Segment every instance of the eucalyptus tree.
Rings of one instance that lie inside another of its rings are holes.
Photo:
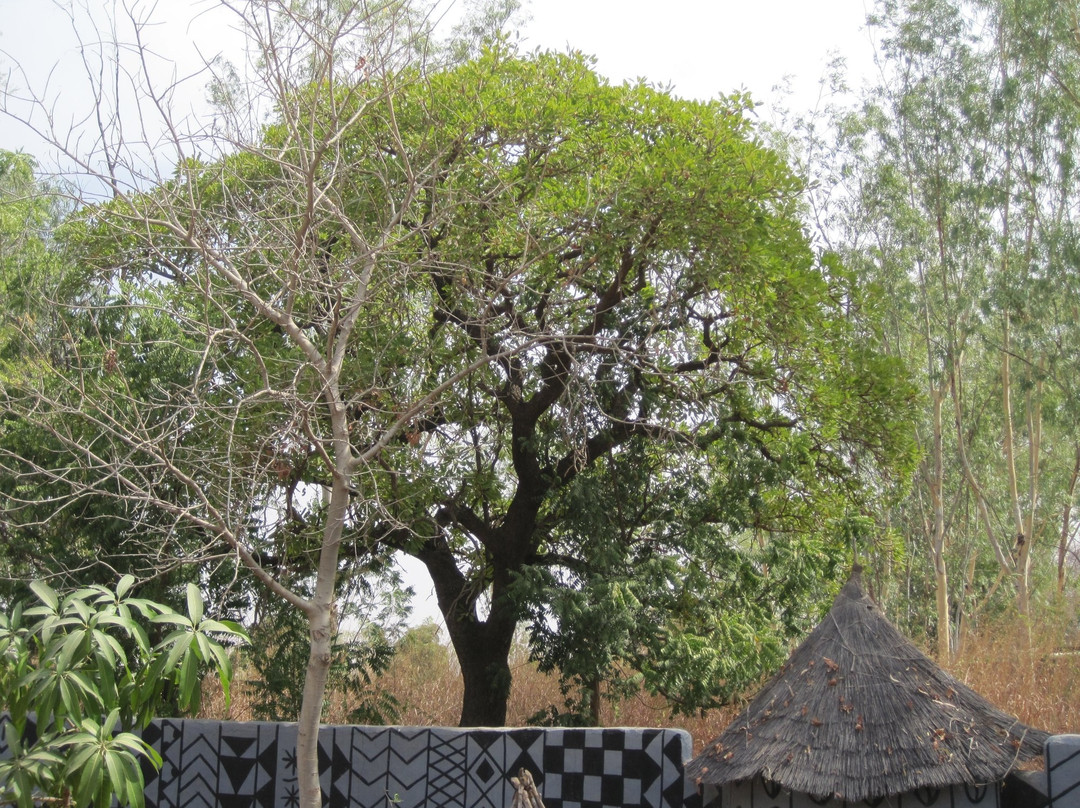
[[[917,532],[927,537],[934,571],[939,656],[949,654],[951,616],[980,608],[1007,579],[1016,607],[1025,614],[1031,607],[1032,550],[1060,525],[1066,531],[1074,493],[1073,392],[1053,377],[1075,362],[1074,322],[1060,305],[1075,294],[1074,252],[1076,195],[1073,171],[1077,114],[1034,46],[1061,31],[1059,6],[1041,5],[1022,14],[1014,4],[945,2],[881,3],[874,21],[881,35],[883,78],[861,112],[844,119],[840,127],[852,161],[844,170],[851,203],[840,220],[849,260],[875,279],[887,297],[888,345],[917,371],[927,406],[917,434],[925,455],[912,501]],[[1021,18],[1040,33],[1025,40],[1016,27]],[[962,585],[950,582],[949,566]]]
[[[998,56],[1015,82],[1033,89],[1020,126],[1029,138],[1031,156],[1023,168],[1024,201],[1039,208],[1036,229],[1039,235],[1035,249],[1028,249],[1010,285],[1010,301],[1019,311],[1018,338],[1022,351],[1040,350],[1037,389],[1045,396],[1047,416],[1056,439],[1064,443],[1063,456],[1047,470],[1060,478],[1049,507],[1059,509],[1060,526],[1057,532],[1057,572],[1059,593],[1064,591],[1068,566],[1078,564],[1078,554],[1073,515],[1080,464],[1080,443],[1075,439],[1079,405],[1071,381],[1079,370],[1080,346],[1075,305],[1078,283],[1075,261],[1077,239],[1075,174],[1077,123],[1080,112],[1080,43],[1077,8],[1067,5],[1030,0],[1015,4],[1001,4],[998,10]],[[1029,121],[1037,124],[1027,132]]]

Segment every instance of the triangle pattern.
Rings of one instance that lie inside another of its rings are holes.
[[[511,732],[506,739],[505,768],[508,775],[514,775],[523,767],[529,769],[535,780],[539,773],[543,771],[543,761],[545,744],[543,732],[538,730],[524,730]]]
[[[663,789],[662,797],[665,808],[683,808],[683,802],[685,785],[683,778],[678,778]]]
[[[253,735],[245,737],[231,734],[227,735],[222,734],[222,740],[228,747],[236,757],[244,757],[250,748],[256,743],[257,737]]]
[[[223,808],[252,808],[255,804],[255,796],[251,794],[219,794],[217,797],[218,804]]]
[[[332,780],[336,781],[351,774],[352,768],[351,762],[344,748],[340,744],[335,744],[332,751],[332,756],[330,766]]]
[[[675,733],[666,733],[670,736],[664,746],[663,764],[663,773],[662,777],[665,784],[665,800],[673,784],[679,788],[679,797],[673,805],[681,806],[682,798],[682,791],[684,787],[683,764],[684,759],[688,759],[691,755],[685,754],[681,736]]]
[[[331,787],[330,798],[330,806],[345,806],[349,804],[349,796],[347,790],[341,790],[337,785]]]
[[[260,750],[257,757],[258,763],[262,772],[272,778],[276,775],[278,759],[278,745],[276,737]]]
[[[155,720],[143,729],[141,736],[144,741],[155,748],[162,737],[162,733],[161,722]],[[6,747],[4,743],[2,733],[0,733],[0,752],[4,751]],[[0,729],[7,722],[5,717],[0,720]]]
[[[659,731],[645,732],[644,747],[644,753],[640,759],[641,763],[640,778],[646,791],[659,780],[662,774],[662,770],[660,761],[663,750],[662,736]]]
[[[583,800],[595,808],[623,804],[651,808],[701,808],[700,798],[684,776],[683,760],[689,753],[686,734],[675,730],[544,730],[538,729],[480,730],[362,727],[323,728],[319,745],[320,781],[325,799],[334,807],[387,808],[388,798],[400,800],[403,808],[504,808],[513,794],[508,778],[524,767],[534,775],[550,808],[583,808]],[[237,724],[184,720],[158,720],[143,733],[164,756],[161,772],[145,771],[147,808],[210,808],[284,808],[297,800],[295,725],[266,723]]]
[[[244,793],[243,786],[257,767],[257,762],[254,758],[220,757],[221,768],[231,784],[234,794]]]
[[[276,783],[274,779],[269,779],[265,784],[256,790],[255,795],[255,805],[259,808],[274,808],[276,800]]]
[[[473,731],[468,733],[470,739],[482,749],[487,750],[499,740],[505,734],[500,732],[479,730],[481,731]]]

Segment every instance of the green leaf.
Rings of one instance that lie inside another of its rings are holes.
[[[121,578],[116,587],[116,592],[115,592],[117,599],[123,600],[136,581],[135,577],[130,574],[124,574]]]
[[[169,647],[169,651],[163,663],[162,673],[169,674],[175,669],[182,659],[186,660],[189,656],[189,649],[196,635],[189,631],[175,631],[169,635],[159,644],[159,648]]]
[[[191,629],[195,626],[188,617],[175,613],[162,613],[151,618],[151,622],[157,624],[169,624],[179,626],[187,629]]]
[[[52,602],[61,603],[68,616],[61,618],[47,604],[32,610],[16,603],[10,615],[0,615],[0,683],[12,720],[5,722],[5,735],[13,757],[0,763],[0,780],[17,789],[16,802],[27,794],[47,793],[52,784],[61,782],[70,787],[76,802],[102,804],[115,798],[123,804],[142,805],[142,776],[138,758],[147,757],[154,766],[161,766],[161,757],[131,732],[117,732],[121,725],[143,727],[164,704],[163,695],[170,680],[178,686],[181,709],[195,710],[199,696],[199,677],[203,663],[215,670],[224,661],[226,689],[232,676],[228,658],[220,643],[192,626],[190,620],[150,601],[137,608],[141,614],[159,617],[166,613],[180,619],[161,621],[181,625],[151,650],[143,627],[117,607],[114,595],[100,587],[89,587]],[[23,749],[20,738],[28,711],[37,713],[39,741],[31,750]],[[135,637],[142,654],[131,660],[124,645],[110,630],[120,630]],[[230,635],[237,626],[209,621],[209,625]],[[33,654],[25,641],[48,634],[48,641],[36,642]],[[92,717],[106,715],[102,724]]]
[[[62,644],[57,660],[57,669],[63,671],[71,668],[74,664],[81,663],[90,650],[88,633],[81,630],[67,635]]]
[[[60,601],[56,592],[44,582],[39,580],[35,580],[30,583],[30,588],[39,599],[53,612],[58,612]]]
[[[202,597],[198,587],[192,583],[188,583],[186,589],[186,594],[188,615],[192,625],[198,625],[202,621],[204,609],[204,605]]]

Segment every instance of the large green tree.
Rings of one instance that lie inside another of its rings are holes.
[[[234,576],[230,570],[185,568],[182,548],[202,540],[172,519],[116,497],[88,495],[72,499],[70,482],[49,485],[31,474],[35,464],[61,470],[70,477],[79,475],[77,455],[99,432],[93,424],[72,425],[74,438],[66,446],[32,421],[10,415],[0,420],[0,451],[10,460],[1,479],[0,531],[4,539],[0,557],[0,600],[9,601],[27,595],[26,585],[34,578],[45,578],[60,586],[108,584],[120,574],[136,574],[142,595],[157,598],[182,595],[184,582],[201,578],[206,592],[221,608],[240,613],[248,603],[247,592],[237,591],[221,602]],[[127,382],[139,388],[181,383],[190,369],[170,347],[176,332],[167,319],[145,311],[136,318],[115,291],[88,279],[85,268],[65,258],[57,243],[58,229],[72,208],[73,188],[39,180],[35,163],[28,155],[0,151],[0,348],[6,377],[17,378],[31,373],[42,356],[61,368],[77,362],[86,344],[118,343],[109,360],[133,368]],[[148,536],[157,550],[152,557],[144,553]],[[172,545],[161,543],[162,532],[169,532]]]
[[[431,77],[421,95],[406,97],[396,111],[411,161],[440,166],[423,188],[419,237],[413,245],[429,270],[413,301],[424,330],[410,334],[425,358],[400,383],[410,385],[479,367],[387,451],[380,489],[394,492],[384,540],[426,563],[465,678],[463,724],[502,724],[510,681],[507,659],[516,624],[529,608],[541,655],[554,591],[639,573],[661,618],[649,645],[676,653],[679,619],[675,603],[695,595],[721,601],[744,631],[763,633],[780,619],[765,603],[740,611],[755,589],[734,571],[749,562],[755,543],[773,534],[811,530],[814,517],[858,506],[859,487],[903,457],[907,447],[899,419],[906,393],[895,366],[860,345],[845,316],[860,296],[846,272],[815,258],[797,216],[802,184],[755,135],[744,97],[693,103],[643,85],[608,86],[580,55],[541,55],[526,59],[498,46],[476,61]],[[714,618],[698,637],[724,655],[736,650]],[[664,595],[674,584],[683,592],[664,609]],[[353,134],[361,144],[378,136],[359,128]],[[373,407],[402,396],[392,388]],[[615,503],[626,511],[610,519]]]
[[[862,297],[848,272],[811,251],[798,214],[802,184],[756,135],[744,97],[693,103],[641,84],[610,87],[580,54],[523,56],[496,38],[476,59],[451,68],[423,60],[423,38],[411,37],[397,5],[283,4],[245,14],[259,53],[249,85],[218,84],[216,91],[232,140],[188,142],[174,124],[175,173],[129,186],[133,147],[111,141],[103,163],[83,160],[110,187],[111,199],[83,209],[66,224],[60,241],[110,303],[102,308],[77,298],[60,301],[81,324],[116,317],[125,327],[78,332],[67,364],[54,361],[42,341],[29,341],[30,357],[4,368],[4,412],[45,432],[72,466],[8,455],[8,466],[30,481],[80,497],[111,497],[144,514],[202,533],[203,548],[169,544],[188,558],[223,553],[307,617],[311,643],[300,716],[298,763],[303,805],[318,802],[316,732],[329,669],[340,573],[348,558],[386,547],[413,554],[428,566],[465,679],[462,723],[502,724],[509,685],[507,657],[516,624],[530,606],[545,620],[544,593],[642,565],[658,594],[681,580],[716,590],[715,605],[758,597],[764,567],[751,551],[773,536],[826,531],[820,515],[857,509],[907,455],[902,419],[907,392],[895,364],[861,345],[847,318]],[[678,646],[680,623],[698,619],[693,588],[681,585],[678,598],[657,599],[665,634]],[[746,610],[762,632],[799,599],[779,595]],[[258,109],[270,98],[269,125],[228,127],[229,115]],[[588,520],[621,499],[627,510],[595,534]],[[149,319],[160,329],[149,341],[138,326]],[[702,637],[730,650],[720,630]]]

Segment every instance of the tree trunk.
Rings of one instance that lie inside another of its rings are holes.
[[[310,652],[304,684],[300,714],[298,718],[296,747],[298,784],[301,808],[316,808],[322,804],[318,760],[318,738],[322,709],[331,660],[332,625],[331,608],[317,608],[309,612]]]
[[[296,753],[299,796],[299,808],[321,808],[322,796],[319,779],[318,737],[327,681],[330,669],[334,624],[334,607],[339,553],[351,496],[348,482],[352,460],[343,408],[337,400],[331,400],[330,409],[335,435],[335,465],[319,557],[314,593],[305,610],[310,626],[310,650],[297,729]],[[336,396],[336,385],[332,384],[329,396]]]
[[[1075,492],[1080,474],[1080,442],[1075,445],[1075,458],[1072,472],[1066,492],[1061,521],[1061,530],[1059,538],[1057,565],[1057,589],[1059,595],[1064,594],[1066,578],[1066,560],[1072,532],[1071,525],[1071,516]]]
[[[943,425],[942,406],[945,393],[941,386],[932,389],[933,415],[933,475],[930,486],[930,492],[933,509],[933,535],[931,541],[931,553],[934,566],[937,633],[937,653],[939,662],[943,664],[949,660],[951,649],[951,632],[948,593],[948,579],[945,555],[945,526],[943,496],[944,478],[943,445]]]
[[[1007,313],[1003,317],[1003,338],[1001,376],[1002,390],[1003,448],[1008,484],[1010,512],[1012,516],[1014,536],[1014,553],[1016,561],[1013,569],[1017,608],[1020,614],[1024,615],[1028,614],[1027,559],[1028,544],[1032,536],[1025,534],[1025,527],[1018,490],[1011,392],[1011,362],[1010,319]]]
[[[1030,614],[1030,580],[1031,556],[1038,531],[1036,523],[1036,512],[1039,498],[1040,468],[1042,425],[1041,411],[1042,399],[1042,381],[1036,383],[1033,391],[1028,391],[1026,402],[1029,452],[1028,489],[1026,508],[1027,512],[1017,540],[1017,597],[1018,609],[1021,614],[1026,615]],[[1044,370],[1040,362],[1040,371]]]
[[[490,609],[486,620],[479,619],[479,590],[458,568],[453,552],[443,536],[435,535],[414,555],[424,563],[432,579],[440,609],[463,676],[464,689],[460,726],[505,726],[511,682],[509,657],[517,622],[517,610],[505,594],[512,573],[503,565],[497,565],[493,572]]]
[[[591,726],[598,727],[602,726],[602,694],[601,690],[602,684],[601,678],[597,677],[590,683],[589,690],[589,702]]]
[[[987,540],[993,550],[1003,574],[1012,576],[1016,565],[1011,555],[1007,553],[996,537],[994,525],[985,494],[976,477],[967,453],[967,439],[963,427],[963,417],[962,394],[960,382],[961,374],[960,360],[956,360],[951,367],[949,380],[954,409],[954,418],[957,443],[957,454],[966,481],[975,499],[976,509]]]
[[[459,726],[466,727],[486,726],[495,727],[505,726],[511,683],[511,673],[508,661],[514,626],[511,622],[509,631],[496,629],[489,622],[476,625],[477,630],[466,632],[471,639],[454,643],[462,673],[464,686],[462,709]]]

